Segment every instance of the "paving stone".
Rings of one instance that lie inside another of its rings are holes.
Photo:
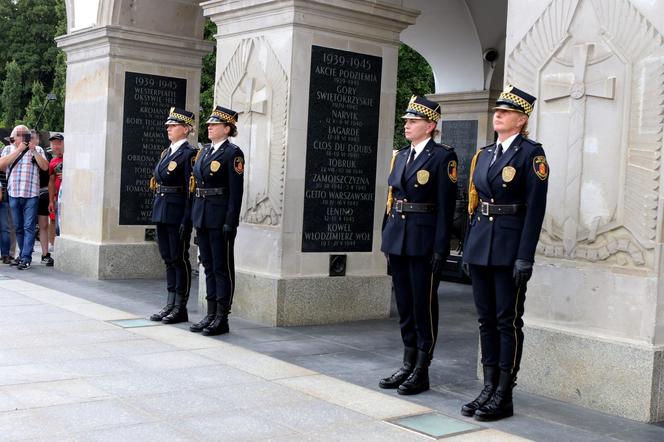
[[[382,420],[399,416],[423,413],[431,411],[429,408],[423,407],[401,399],[373,391],[323,375],[316,375],[280,380],[278,383],[300,391],[330,403],[335,404],[373,418]]]
[[[339,428],[354,424],[372,421],[369,417],[363,414],[338,406],[317,400],[303,403],[293,403],[276,406],[262,407],[254,411],[255,415],[290,428],[295,431],[302,433],[309,433]]]
[[[139,367],[152,370],[159,370],[181,368],[185,368],[214,365],[219,362],[187,351],[174,351],[172,352],[161,352],[156,356],[153,354],[145,354],[129,356],[127,358]]]
[[[171,425],[163,423],[151,423],[135,425],[117,428],[113,428],[88,432],[80,435],[79,439],[88,442],[138,442],[153,441],[186,442],[193,440],[192,434],[183,432]]]
[[[0,441],[5,441],[34,438],[40,437],[44,435],[55,436],[63,434],[65,428],[56,421],[45,419],[34,410],[19,410],[15,411],[9,411],[0,413]]]
[[[79,379],[70,379],[58,381],[33,383],[0,387],[0,392],[8,395],[14,398],[17,402],[21,404],[21,408],[33,408],[72,403],[109,398],[108,394],[92,385],[87,381]]]
[[[153,421],[153,418],[132,407],[127,406],[116,400],[104,400],[98,401],[54,406],[35,410],[35,413],[49,420],[57,421],[64,427],[70,431],[83,432],[96,429],[131,425]]]
[[[298,432],[288,427],[262,417],[248,414],[244,411],[230,412],[232,413],[202,415],[181,420],[179,426],[207,440],[230,441],[252,441],[290,435],[297,435]]]

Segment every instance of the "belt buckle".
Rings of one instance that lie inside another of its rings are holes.
[[[483,202],[481,204],[481,214],[485,216],[489,216],[489,203]]]
[[[162,192],[161,191],[161,185],[159,184],[157,184],[155,192],[158,193]]]
[[[397,213],[402,213],[403,209],[403,201],[401,200],[397,200],[395,205],[395,209]]]
[[[201,197],[201,195],[200,188],[196,188],[195,192],[195,196],[197,197]]]

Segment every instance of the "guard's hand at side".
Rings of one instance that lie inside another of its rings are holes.
[[[223,231],[224,239],[227,241],[231,241],[235,238],[237,231],[236,227],[235,227],[228,225],[224,225],[223,227]]]
[[[516,259],[513,270],[513,276],[517,287],[524,287],[532,275],[533,269],[533,263],[522,259]]]
[[[434,253],[431,260],[432,274],[437,277],[440,277],[441,274],[443,269],[444,263],[444,259],[442,255],[438,253]]]
[[[464,274],[468,277],[470,277],[470,267],[468,263],[466,262],[462,262],[462,270]]]

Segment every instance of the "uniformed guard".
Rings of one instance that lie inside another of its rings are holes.
[[[402,149],[395,155],[392,169],[388,181],[389,188],[385,223],[383,228],[381,249],[388,258],[400,320],[401,334],[405,349],[402,368],[390,376],[380,380],[379,387],[390,389],[397,388],[399,394],[409,395],[416,394],[429,389],[428,367],[433,356],[438,331],[438,303],[437,290],[442,269],[448,255],[457,189],[457,156],[451,147],[435,143],[432,138],[437,134],[436,126],[441,116],[440,105],[424,98],[412,96],[404,117],[405,136],[411,143],[410,147]]]
[[[498,138],[496,142],[479,150],[472,161],[469,197],[469,221],[463,256],[464,266],[472,280],[473,294],[479,321],[482,361],[484,376],[484,388],[476,399],[462,407],[461,413],[483,421],[499,419],[513,415],[512,393],[522,354],[523,335],[522,331],[526,284],[531,276],[536,248],[545,212],[549,172],[549,168],[542,145],[527,138],[527,124],[536,98],[509,85],[500,95],[494,109],[493,126]]]
[[[163,151],[151,178],[150,187],[155,193],[152,216],[152,222],[156,223],[158,245],[161,256],[165,263],[166,269],[168,297],[166,306],[158,313],[151,315],[150,320],[173,324],[188,321],[187,305],[191,283],[191,266],[189,258],[189,247],[192,228],[190,217],[191,201],[188,190],[194,157],[197,151],[187,143],[187,137],[193,130],[195,117],[193,113],[183,109],[171,108],[165,124],[171,146]]]
[[[201,261],[205,271],[207,291],[207,315],[198,323],[191,326],[190,331],[201,332],[205,335],[217,335],[229,332],[228,318],[231,308],[235,286],[234,243],[238,225],[243,194],[243,182],[245,161],[243,151],[227,139],[238,135],[236,127],[238,112],[217,105],[208,120],[208,137],[212,141],[201,150],[194,165],[192,188],[194,199],[192,211],[192,219],[197,235]]]

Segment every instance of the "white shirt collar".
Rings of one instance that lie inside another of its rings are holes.
[[[182,139],[170,145],[170,155],[173,155],[179,148],[181,146],[188,140],[186,139]]]
[[[220,147],[227,139],[223,139],[217,143],[213,144],[212,148],[213,146],[212,152],[216,152]]]
[[[504,153],[508,150],[515,139],[519,134],[518,133],[511,136],[504,141],[502,142],[498,142],[500,141],[496,140],[496,145],[501,144],[503,148],[503,153]]]
[[[414,158],[417,158],[431,139],[430,137],[424,140],[416,145],[411,145],[411,149],[415,149],[416,153]]]

